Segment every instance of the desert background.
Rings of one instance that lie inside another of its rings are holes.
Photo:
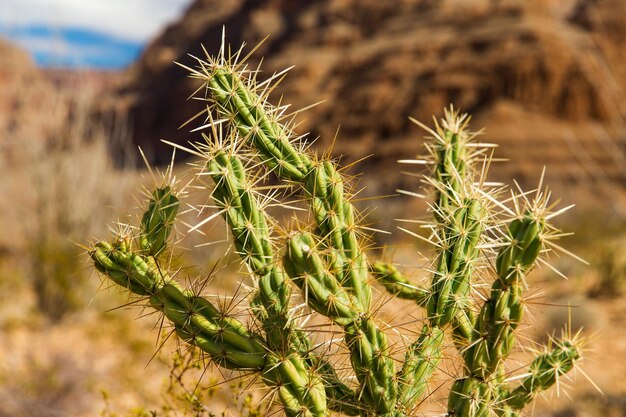
[[[368,222],[393,234],[375,234],[376,248],[385,246],[399,263],[410,263],[424,247],[397,230],[394,218],[426,216],[425,202],[395,193],[397,189],[420,190],[417,178],[402,174],[397,161],[423,154],[424,132],[408,120],[411,116],[431,126],[450,104],[472,115],[471,128],[484,131],[481,140],[498,144],[489,180],[510,183],[514,179],[527,190],[536,186],[546,166],[545,180],[559,206],[577,205],[555,221],[561,229],[575,233],[562,239],[561,245],[588,261],[589,266],[568,257],[550,259],[567,280],[545,267],[534,271],[529,280],[534,297],[524,338],[544,342],[567,322],[589,336],[588,351],[581,367],[594,383],[579,374],[557,394],[552,390],[526,414],[557,417],[626,416],[626,210],[626,0],[314,0],[192,0],[160,33],[148,40],[130,65],[114,69],[42,64],[9,37],[0,35],[0,359],[0,417],[81,416],[272,415],[261,403],[263,389],[254,389],[251,398],[240,393],[251,382],[214,369],[184,369],[189,352],[175,357],[177,342],[158,333],[158,317],[133,306],[125,293],[102,282],[90,263],[86,249],[118,222],[136,222],[142,199],[141,187],[154,183],[136,148],[140,146],[149,162],[161,170],[170,162],[172,149],[160,139],[183,144],[200,138],[181,124],[202,109],[189,97],[198,86],[176,62],[193,66],[193,56],[218,52],[224,27],[227,41],[236,48],[245,42],[249,50],[269,35],[248,61],[255,68],[261,61],[264,75],[294,66],[272,96],[299,109],[320,102],[300,115],[298,132],[307,133],[320,153],[330,146],[343,165],[357,163],[349,169],[363,189],[358,206],[368,212]],[[181,242],[181,259],[195,267],[186,272],[189,278],[204,276],[223,258],[226,244],[201,245],[225,240],[225,225],[218,218],[199,234]],[[228,261],[206,290],[226,297],[247,279],[235,262]],[[178,152],[174,173],[183,180],[189,176],[190,157]],[[201,408],[187,397],[197,383],[204,387]],[[428,273],[416,266],[411,278],[427,283]],[[389,300],[380,315],[391,315],[401,301]],[[434,403],[445,397],[445,392],[434,392]]]

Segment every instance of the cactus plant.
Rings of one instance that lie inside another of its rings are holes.
[[[239,51],[229,57],[224,46],[216,58],[197,59],[197,67],[184,66],[200,84],[197,93],[206,104],[203,141],[180,147],[200,158],[198,176],[202,189],[210,188],[210,198],[228,226],[234,247],[255,285],[249,297],[252,325],[221,310],[207,297],[182,287],[168,272],[163,259],[173,250],[170,237],[179,206],[179,194],[173,184],[162,185],[153,192],[137,233],[126,229],[111,241],[97,242],[90,253],[97,269],[162,313],[183,341],[200,349],[217,365],[256,374],[274,393],[287,416],[322,416],[327,414],[405,416],[416,415],[451,340],[458,351],[463,370],[450,385],[447,409],[448,415],[461,417],[516,416],[540,392],[551,387],[579,361],[582,349],[578,337],[567,337],[536,357],[517,386],[504,364],[515,346],[517,329],[523,317],[526,276],[543,256],[558,248],[553,242],[559,233],[550,223],[549,194],[539,186],[534,198],[520,191],[499,202],[506,189],[486,183],[485,177],[490,158],[490,145],[480,144],[468,130],[468,117],[450,109],[434,130],[418,123],[431,133],[425,159],[404,161],[432,166],[424,181],[435,197],[430,206],[434,222],[425,224],[436,251],[429,288],[416,285],[391,263],[369,260],[365,249],[368,237],[350,197],[350,183],[332,160],[309,151],[284,108],[270,104],[268,96],[282,72],[263,82],[257,81],[258,71],[248,69]],[[372,290],[377,282],[392,296],[415,303],[424,310],[424,321],[402,356],[397,354],[396,343],[375,315]],[[324,316],[343,336],[328,342],[348,352],[351,371],[342,370],[315,345],[315,334],[304,323],[301,312],[294,314],[294,289],[305,300],[308,315]],[[265,206],[282,196],[263,194],[261,183],[270,175],[283,182],[288,193],[307,203],[310,221],[296,221],[292,228],[278,227]],[[478,289],[495,276],[487,295]]]

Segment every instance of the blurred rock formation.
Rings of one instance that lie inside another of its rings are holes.
[[[249,62],[252,67],[264,56],[263,70],[268,74],[296,64],[274,95],[297,109],[319,101],[324,102],[303,114],[300,132],[310,131],[321,147],[329,145],[340,127],[334,152],[348,162],[373,154],[358,169],[378,178],[373,193],[386,194],[399,187],[409,187],[415,179],[393,174],[399,171],[395,160],[414,156],[421,151],[423,133],[408,120],[409,115],[426,122],[450,104],[474,115],[473,128],[486,127],[484,140],[502,145],[495,155],[513,161],[495,166],[495,179],[515,178],[528,187],[536,183],[544,166],[548,167],[548,181],[561,190],[559,196],[574,193],[601,199],[626,183],[626,91],[626,0],[412,0],[195,0],[180,20],[170,26],[148,46],[138,63],[126,73],[123,80],[102,102],[105,114],[113,107],[118,114],[129,115],[135,143],[142,146],[155,162],[168,162],[170,150],[160,139],[183,143],[198,136],[176,128],[201,109],[201,102],[186,100],[197,86],[172,60],[191,65],[195,61],[186,54],[202,56],[201,43],[213,54],[218,50],[223,26],[229,43],[237,48],[244,41],[251,47],[270,35]],[[615,206],[625,203],[615,196]]]

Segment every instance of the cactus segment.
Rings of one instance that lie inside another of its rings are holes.
[[[412,284],[394,265],[382,261],[378,261],[370,266],[370,270],[375,279],[392,295],[402,299],[415,301],[418,306],[424,307],[427,303],[429,296],[429,290]]]
[[[468,148],[467,144],[473,136],[466,133],[465,128],[469,120],[465,115],[460,116],[452,111],[446,113],[446,118],[443,124],[443,130],[437,124],[437,132],[428,148],[434,160],[435,167],[432,177],[433,182],[442,186],[435,188],[435,209],[434,213],[436,222],[446,223],[446,216],[458,207],[458,196],[464,192],[468,179],[471,175],[473,157]]]
[[[496,409],[493,403],[493,393],[490,386],[483,381],[472,377],[456,380],[451,389],[448,404],[448,416],[453,417],[488,417],[493,414]]]
[[[271,169],[276,170],[278,176],[293,181],[302,181],[313,166],[312,160],[305,154],[297,150],[290,141],[291,132],[287,130],[270,115],[265,111],[263,99],[255,94],[242,80],[237,72],[226,66],[218,66],[210,69],[210,76],[206,78],[209,92],[218,104],[218,112],[229,117],[241,136],[247,138],[258,151],[263,163],[268,165]]]
[[[371,319],[363,317],[345,327],[345,340],[350,352],[351,365],[361,385],[361,397],[372,409],[376,414],[385,414],[394,410],[397,396],[397,387],[394,362],[389,355],[389,348],[386,336],[375,324]]]
[[[278,388],[278,396],[288,415],[293,416],[300,416],[315,417],[327,416],[327,406],[325,389],[318,376],[310,371],[307,366],[302,360],[299,354],[295,353],[285,357],[281,357],[274,355],[268,356],[268,363],[261,375],[264,382],[269,386]]]
[[[511,352],[515,342],[515,336],[514,332],[523,318],[523,303],[522,294],[525,275],[534,264],[542,248],[542,234],[544,227],[544,221],[527,213],[520,218],[512,220],[508,227],[508,237],[509,243],[500,250],[496,259],[496,269],[497,277],[492,287],[490,296],[483,305],[475,325],[475,331],[476,339],[465,352],[464,359],[470,375],[486,379],[494,373]]]
[[[99,242],[95,247],[91,255],[98,270],[108,275],[117,284],[127,288],[136,294],[143,296],[148,296],[153,294],[158,285],[162,285],[163,279],[159,271],[149,267],[148,260],[140,255],[129,251],[130,240],[124,239],[112,245],[106,242]]]
[[[508,232],[510,245],[501,250],[496,259],[496,272],[499,280],[504,285],[509,285],[523,278],[535,262],[543,248],[543,240],[541,234],[545,227],[545,220],[541,218],[536,218],[531,212],[527,212],[521,218],[512,220],[508,228]]]
[[[351,353],[351,362],[357,378],[362,385],[362,398],[379,412],[389,412],[393,407],[397,390],[394,378],[395,367],[389,355],[389,350],[386,337],[371,319],[364,317],[368,310],[363,310],[359,299],[342,287],[335,276],[327,271],[322,258],[318,252],[316,242],[310,234],[302,233],[291,237],[288,241],[284,262],[286,270],[303,292],[309,306],[344,328],[346,343]]]
[[[315,233],[327,246],[333,250],[334,261],[331,265],[343,286],[350,289],[357,299],[364,311],[368,310],[371,300],[371,287],[368,283],[368,271],[366,259],[356,234],[355,228],[354,209],[344,192],[343,179],[330,161],[324,161],[311,170],[303,186],[310,199],[310,205],[316,224]]]
[[[466,308],[465,304],[470,288],[470,279],[474,270],[473,264],[479,254],[478,245],[483,228],[482,221],[484,217],[482,206],[478,200],[468,199],[463,205],[455,210],[442,228],[442,249],[439,253],[429,298],[426,308],[431,325],[442,327],[452,322],[458,311]]]
[[[161,254],[165,248],[175,220],[179,207],[179,200],[174,193],[170,186],[165,186],[154,191],[147,210],[144,214],[141,223],[140,248],[151,256],[157,256]]]
[[[561,377],[573,369],[576,361],[580,359],[580,349],[578,345],[570,340],[566,340],[561,342],[550,352],[539,355],[532,363],[528,371],[529,376],[523,379],[521,385],[513,390],[507,398],[506,403],[514,410],[520,410],[534,399],[538,393],[545,390],[558,383],[560,377]]]
[[[423,326],[419,339],[412,344],[407,352],[402,369],[399,375],[399,403],[410,412],[414,404],[418,403],[422,400],[431,377],[436,370],[439,363],[442,357],[442,345],[446,334],[438,327]]]
[[[111,244],[100,242],[92,253],[92,257],[98,269],[109,276],[114,282],[127,288],[139,296],[149,296],[150,305],[163,312],[176,328],[177,333],[185,335],[189,339],[198,337],[200,342],[196,344],[222,366],[233,369],[263,369],[266,361],[266,350],[258,336],[248,331],[240,321],[217,314],[217,309],[206,300],[201,303],[191,294],[183,290],[157,267],[153,259],[132,251],[131,242],[127,239],[121,243]]]
[[[317,248],[317,244],[309,233],[300,233],[288,239],[284,260],[284,266],[291,279],[302,291],[308,304],[316,311],[330,318],[339,325],[346,326],[358,319],[365,311],[357,299],[343,288],[336,278],[328,269]]]

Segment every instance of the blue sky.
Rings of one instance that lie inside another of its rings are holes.
[[[176,19],[191,0],[1,0],[0,13],[0,35],[13,41],[29,51],[37,63],[42,66],[84,68],[117,69],[126,67],[137,57],[147,42],[156,35],[168,23]]]

